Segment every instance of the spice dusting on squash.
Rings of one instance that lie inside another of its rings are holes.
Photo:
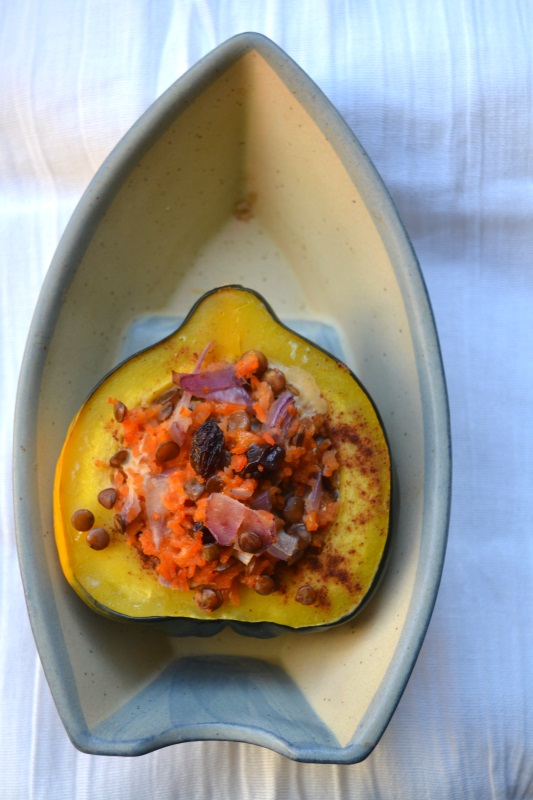
[[[225,603],[239,605],[241,586],[249,587],[264,595],[276,592],[278,565],[292,566],[307,552],[322,548],[321,530],[334,519],[338,506],[336,475],[338,463],[326,415],[312,407],[300,414],[295,401],[297,389],[288,390],[283,369],[276,367],[274,389],[269,379],[267,356],[257,350],[246,351],[235,363],[211,362],[204,369],[208,346],[191,373],[172,373],[173,387],[148,404],[127,408],[119,398],[109,398],[116,422],[115,437],[120,446],[106,467],[112,466],[111,486],[98,494],[100,504],[115,510],[115,527],[164,584],[179,591],[192,591],[200,609],[211,612]],[[91,529],[87,535],[88,546],[104,550],[111,540],[106,531]],[[307,605],[316,601],[318,594],[312,587],[299,587],[294,599]]]

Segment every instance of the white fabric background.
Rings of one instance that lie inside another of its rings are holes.
[[[0,795],[7,800],[193,798],[433,798],[533,798],[533,517],[530,506],[533,478],[533,381],[531,351],[533,283],[533,4],[526,0],[208,0],[3,0],[0,15],[0,492],[1,589],[0,644]],[[44,678],[28,622],[17,562],[11,498],[12,421],[18,373],[28,328],[44,275],[70,213],[100,163],[141,112],[197,59],[230,36],[247,29],[265,33],[290,54],[322,88],[351,125],[389,187],[417,251],[429,289],[440,334],[450,396],[454,450],[454,490],[448,552],[438,601],[421,655],[393,720],[375,751],[364,763],[347,767],[297,764],[254,746],[224,743],[183,744],[136,759],[94,757],[76,752],[63,730]]]

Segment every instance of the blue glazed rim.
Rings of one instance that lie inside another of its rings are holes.
[[[363,760],[372,752],[387,727],[408,682],[427,631],[438,592],[444,562],[450,511],[452,459],[448,398],[440,348],[432,308],[417,258],[386,187],[358,140],[329,100],[289,56],[262,34],[246,33],[233,37],[208,54],[154,102],[118,144],[96,174],[81,199],[65,231],[45,279],[31,325],[19,379],[14,430],[14,500],[18,552],[27,605],[35,640],[58,711],[73,744],[85,752],[114,755],[139,755],[170,744],[194,740],[241,741],[267,747],[294,760],[307,762],[349,764]],[[395,272],[409,319],[415,353],[423,410],[425,484],[420,556],[413,595],[394,658],[370,706],[348,745],[342,748],[330,742],[314,747],[295,747],[287,740],[255,727],[242,727],[223,723],[184,728],[150,741],[142,740],[124,750],[124,744],[104,741],[87,728],[79,703],[64,640],[57,619],[52,588],[43,569],[44,557],[42,543],[36,543],[34,531],[43,528],[38,510],[22,498],[38,497],[36,441],[38,397],[50,341],[64,291],[68,288],[95,229],[132,165],[150,148],[168,122],[180,114],[216,78],[250,50],[256,50],[280,76],[329,139],[368,206],[377,211],[375,220]]]

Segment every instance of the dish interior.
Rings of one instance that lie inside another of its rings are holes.
[[[386,247],[388,219],[370,191],[363,196],[354,183],[357,156],[348,158],[349,140],[337,136],[335,146],[302,78],[292,76],[282,58],[276,70],[260,49],[251,48],[216,69],[200,91],[186,91],[186,102],[165,97],[158,123],[142,119],[133,134],[140,142],[150,124],[149,141],[114,181],[110,192],[105,164],[80,206],[55,260],[71,277],[61,283],[39,396],[36,444],[40,526],[45,535],[35,545],[40,568],[46,576],[71,671],[71,701],[77,703],[95,752],[145,751],[164,743],[190,738],[247,738],[223,725],[217,735],[223,693],[228,690],[241,712],[241,728],[259,726],[263,732],[252,740],[313,761],[313,748],[323,748],[315,760],[328,760],[327,748],[338,753],[357,740],[357,731],[379,699],[405,625],[415,589],[421,547],[424,483],[424,436],[421,396],[411,325],[401,288]],[[375,598],[354,621],[322,633],[288,634],[266,640],[242,637],[228,631],[209,638],[168,638],[153,631],[106,621],[87,609],[63,581],[52,532],[52,486],[54,466],[70,421],[95,384],[139,344],[150,344],[182,317],[205,290],[233,282],[260,291],[281,319],[340,355],[361,380],[377,405],[389,438],[396,478],[389,565]],[[90,237],[79,240],[80,215],[93,215]],[[279,740],[298,743],[300,751],[283,750]],[[254,690],[263,698],[256,709]]]

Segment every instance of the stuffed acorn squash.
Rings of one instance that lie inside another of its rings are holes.
[[[259,294],[237,286],[226,286],[203,295],[176,333],[124,362],[99,384],[71,423],[57,466],[54,491],[54,527],[61,564],[68,582],[89,606],[108,617],[154,625],[173,635],[210,635],[228,624],[239,632],[265,638],[287,630],[318,630],[350,619],[370,596],[382,567],[389,529],[390,460],[386,437],[374,405],[354,375],[342,363],[283,326]]]

